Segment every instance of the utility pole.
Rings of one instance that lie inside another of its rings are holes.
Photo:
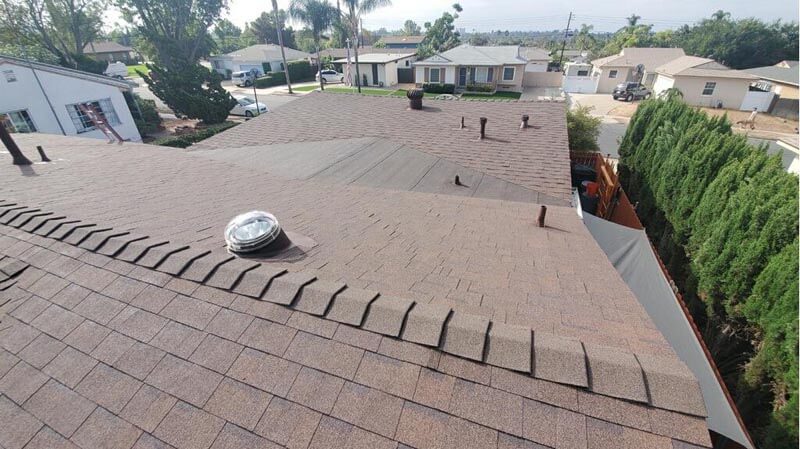
[[[566,28],[563,42],[559,60],[559,70],[562,70],[562,65],[564,52],[565,50],[566,42],[569,32],[571,23],[571,19],[573,14],[570,12],[568,20],[567,28]]]
[[[291,82],[289,73],[288,66],[285,55],[282,33],[283,29],[283,25],[280,20],[278,8],[277,4],[277,0],[272,0],[272,4],[274,12],[278,37],[279,44],[281,51],[285,75],[289,93],[292,94]]]

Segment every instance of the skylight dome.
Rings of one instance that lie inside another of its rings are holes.
[[[265,247],[274,241],[281,234],[281,228],[279,223],[274,215],[261,211],[253,211],[236,216],[229,222],[225,229],[224,235],[227,246],[231,251],[244,253],[258,250]]]

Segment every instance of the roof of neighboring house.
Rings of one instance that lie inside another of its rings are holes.
[[[625,48],[617,55],[613,55],[591,61],[594,66],[598,68],[607,67],[634,67],[640,64],[644,64],[645,68],[651,70],[656,67],[663,65],[670,61],[685,55],[683,49],[679,48],[640,48],[633,47],[629,48]]]
[[[226,58],[241,61],[261,62],[281,59],[282,57],[280,46],[273,44],[257,44],[230,52],[226,54],[212,56],[209,58]],[[298,50],[287,47],[284,47],[285,55],[287,61],[302,60],[306,60],[313,57],[311,54]]]
[[[417,50],[412,48],[381,48],[369,46],[365,46],[358,49],[359,55],[364,54],[373,53],[411,54],[415,54]],[[335,59],[347,58],[347,48],[329,48],[320,51],[321,57],[329,56]],[[350,50],[351,59],[354,54],[354,50],[352,47]]]
[[[676,356],[571,207],[548,207],[545,229],[534,226],[538,204],[355,186],[318,179],[288,179],[244,161],[270,150],[253,148],[238,164],[213,159],[217,151],[165,151],[159,147],[127,143],[118,148],[94,140],[45,135],[20,135],[17,139],[25,154],[42,144],[56,163],[35,165],[36,176],[27,176],[9,163],[0,164],[0,176],[15,182],[0,184],[0,340],[2,363],[0,410],[19,424],[14,429],[25,440],[61,441],[66,436],[82,446],[106,447],[111,434],[115,442],[226,447],[383,447],[502,448],[570,445],[583,448],[711,446],[698,382]],[[304,117],[305,128],[296,125],[295,140],[338,136],[321,128],[309,134],[307,126],[331,105],[319,99],[331,98],[337,114],[323,119],[347,126],[346,114],[361,118],[396,108],[405,112],[383,120],[413,136],[420,120],[456,122],[454,113],[469,111],[490,117],[489,136],[521,151],[542,139],[561,145],[565,129],[563,104],[428,101],[429,111],[406,111],[402,99],[314,93],[219,135],[231,140],[256,136],[271,140],[288,130],[272,126]],[[238,258],[223,249],[222,230],[231,216],[254,208],[274,212],[296,246],[275,257]],[[515,126],[519,110],[530,111],[535,128],[521,131]],[[494,158],[476,141],[468,148],[473,158]],[[391,171],[399,166],[378,154],[366,154]],[[475,134],[474,124],[467,131],[450,130],[447,135]],[[365,100],[360,111],[349,100]]]
[[[382,41],[387,44],[418,44],[422,42],[425,37],[424,35],[412,36],[399,36],[387,35],[380,37]]]
[[[548,51],[544,49],[533,47],[520,47],[519,52],[520,56],[521,56],[529,61],[536,60],[536,61],[543,60],[548,61],[551,59]]]
[[[792,67],[782,67],[777,65],[775,66],[769,66],[746,69],[742,71],[763,79],[770,81],[796,86],[800,85],[800,74],[796,65]]]
[[[705,77],[728,78],[754,80],[759,78],[746,72],[731,69],[711,59],[693,56],[683,56],[656,68],[655,72],[661,74],[672,76],[686,76]]]
[[[800,65],[800,61],[794,60],[785,60],[775,64],[775,66],[789,68],[794,68]]]
[[[99,41],[97,42],[89,43],[85,45],[83,51],[90,54],[95,53],[106,53],[127,52],[134,51],[134,49],[128,46],[123,45],[113,41]]]
[[[132,89],[136,84],[129,81],[116,79],[106,76],[67,68],[18,58],[4,55],[0,55],[0,67],[4,64],[9,64],[19,66],[25,68],[29,68],[33,67],[35,69],[49,72],[93,82],[97,82],[110,85],[128,90]]]
[[[482,66],[515,65],[528,63],[526,59],[520,56],[520,47],[515,45],[503,46],[474,46],[465,44],[432,56],[423,61],[419,61],[414,65],[473,65]]]
[[[359,53],[359,64],[364,63],[387,63],[414,56],[414,53],[404,53],[400,54],[394,53],[371,53],[363,54]],[[347,59],[345,58],[334,60],[333,63],[346,63]],[[354,55],[351,53],[351,62],[355,62]]]

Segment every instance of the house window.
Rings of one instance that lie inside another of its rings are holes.
[[[609,74],[609,78],[617,78],[618,74],[618,70],[610,70]]]
[[[479,67],[477,68],[476,69],[475,78],[475,82],[478,83],[487,83],[488,81],[488,68],[484,67]]]
[[[66,106],[69,115],[78,133],[88,132],[96,129],[95,123],[83,112],[79,108],[78,104],[72,104]],[[100,111],[110,125],[118,125],[120,122],[111,100],[109,98],[82,103]]]
[[[410,64],[410,61],[408,60],[405,61],[405,65],[407,68]]]
[[[577,76],[581,76],[583,77],[588,76],[589,72],[589,71],[585,69],[583,70],[578,70],[577,75]]]
[[[438,68],[431,68],[429,71],[429,82],[433,83],[437,83],[441,82],[440,79],[440,69]]]
[[[713,95],[716,86],[716,82],[706,82],[703,90],[702,93],[703,96],[709,96]]]
[[[37,130],[27,110],[20,110],[4,113],[0,113],[0,122],[9,132],[26,133],[36,132]]]
[[[3,73],[5,77],[5,80],[10,83],[12,82],[16,82],[17,78],[13,70],[4,70]]]
[[[503,76],[502,80],[505,81],[513,81],[515,77],[515,68],[513,67],[504,67],[503,70]]]

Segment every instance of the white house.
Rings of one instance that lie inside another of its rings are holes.
[[[686,56],[682,48],[645,48],[629,47],[623,49],[619,54],[593,60],[592,63],[593,67],[592,76],[598,78],[596,93],[611,93],[618,84],[630,81],[638,81],[649,87],[653,85],[655,78],[654,69],[678,58]],[[636,73],[640,66],[644,71]]]
[[[283,70],[283,61],[281,53],[280,46],[272,44],[257,44],[225,54],[210,56],[209,60],[213,69],[222,75],[226,75],[226,69],[232,72],[241,71],[247,71],[254,69],[263,74],[267,72]],[[299,60],[303,60],[311,62],[313,58],[311,54],[290,48],[285,47],[286,62],[290,62]]]
[[[109,123],[124,140],[142,141],[123,94],[132,90],[132,83],[103,76],[52,65],[22,60],[17,58],[0,55],[0,116],[11,132],[38,132],[50,134],[74,135],[102,139],[107,138],[80,109],[78,105],[88,103],[102,111]]]
[[[362,85],[373,86],[392,86],[398,84],[398,72],[405,72],[411,75],[412,64],[416,59],[416,54],[372,53],[359,55],[359,60],[358,69],[362,78]],[[355,82],[356,71],[354,55],[350,56],[352,81]],[[335,64],[344,66],[347,62],[347,58],[332,61]]]
[[[525,72],[546,72],[551,59],[548,51],[540,48],[532,47],[520,47],[519,55],[528,61],[525,67]]]
[[[562,89],[565,93],[595,93],[597,90],[597,86],[600,78],[598,74],[592,72],[592,65],[588,63],[568,62],[564,64]]]
[[[528,61],[520,55],[520,47],[515,45],[503,46],[473,46],[464,44],[433,56],[413,64],[416,71],[415,83],[420,84],[427,83],[454,84],[457,91],[471,91],[484,92],[505,91],[522,92],[525,69]]]

